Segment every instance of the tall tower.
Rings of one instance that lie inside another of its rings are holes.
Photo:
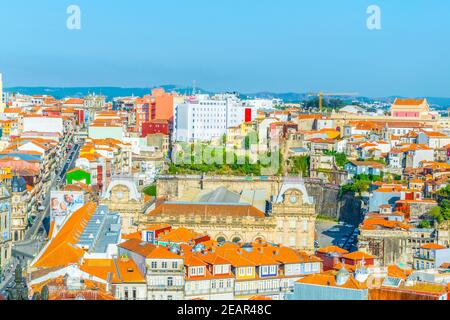
[[[12,177],[11,186],[11,215],[12,223],[11,227],[12,237],[13,242],[22,241],[24,240],[25,232],[28,222],[27,197],[27,193],[26,182],[24,178],[16,175]]]

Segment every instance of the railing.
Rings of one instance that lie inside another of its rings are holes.
[[[157,285],[149,285],[148,288],[149,291],[184,291],[185,288],[183,284],[183,286],[175,286]]]

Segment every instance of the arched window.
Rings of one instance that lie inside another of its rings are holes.
[[[227,241],[226,240],[223,236],[221,236],[217,238],[217,242],[219,243],[223,243]]]
[[[237,243],[241,242],[241,238],[239,237],[234,237],[232,240],[233,243]]]

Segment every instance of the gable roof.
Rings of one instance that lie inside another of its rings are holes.
[[[98,206],[93,202],[89,202],[85,206],[74,212],[62,227],[58,234],[52,239],[34,264],[33,267],[49,267],[66,266],[73,263],[79,263],[84,254],[84,250],[76,245],[79,239],[90,219]]]
[[[322,273],[320,274],[315,274],[309,275],[297,281],[297,283],[309,284],[313,285],[324,286],[330,286],[349,289],[353,289],[360,290],[367,289],[367,284],[358,282],[352,275],[349,275],[348,280],[342,285],[337,285],[336,280],[334,273]]]
[[[193,216],[197,215],[202,216],[222,216],[224,217],[229,216],[238,217],[251,216],[261,218],[265,217],[264,213],[253,206],[246,204],[235,204],[231,205],[227,204],[212,204],[194,203],[190,202],[188,203],[177,202],[175,203],[167,202],[162,204],[150,212],[149,213],[150,216],[165,215],[179,216],[180,215]]]
[[[123,243],[119,244],[119,247],[138,254],[148,259],[181,259],[180,256],[170,251],[165,247],[151,244],[146,242],[142,242],[141,240],[133,238]]]

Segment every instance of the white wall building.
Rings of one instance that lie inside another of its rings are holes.
[[[233,127],[239,125],[246,120],[253,120],[256,116],[258,108],[246,106],[234,95],[223,95],[211,97],[207,95],[198,95],[189,98],[183,103],[176,106],[175,140],[180,142],[207,141],[223,136],[227,132],[227,128]]]
[[[253,99],[245,100],[244,103],[249,106],[259,109],[272,109],[276,106],[280,106],[285,104],[284,103],[281,99],[266,99],[257,98]]]
[[[64,131],[63,117],[55,117],[34,116],[30,117],[23,117],[23,132],[45,132],[58,133],[62,135]]]
[[[438,149],[442,148],[447,145],[450,144],[450,136],[447,135],[443,133],[437,132],[427,131],[423,131],[418,134],[417,140],[419,144],[423,144],[427,145],[431,148],[434,149]]]

